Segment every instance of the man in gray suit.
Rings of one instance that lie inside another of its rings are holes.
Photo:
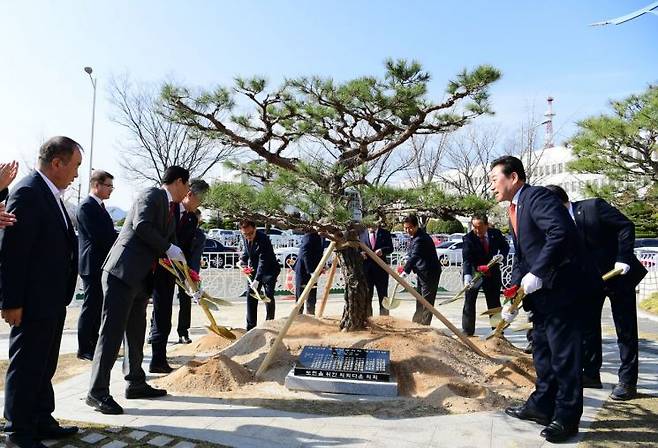
[[[175,214],[181,201],[189,191],[189,173],[186,169],[172,165],[164,172],[162,188],[153,187],[145,190],[135,202],[127,216],[124,225],[103,266],[102,282],[104,297],[101,328],[93,359],[91,383],[86,403],[103,414],[120,414],[124,411],[109,394],[110,373],[118,354],[123,339],[124,343],[123,371],[127,384],[125,395],[126,399],[151,398],[166,395],[166,391],[149,386],[145,380],[145,373],[142,367],[146,322],[146,309],[150,293],[153,289],[153,272],[159,258],[166,256],[173,260],[186,261],[182,251],[175,243]]]

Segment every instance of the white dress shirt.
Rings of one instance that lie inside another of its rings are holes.
[[[60,210],[66,227],[68,230],[68,214],[62,206],[61,197],[63,191],[56,187],[52,181],[44,174],[40,170],[36,170],[45,182],[51,191]]]

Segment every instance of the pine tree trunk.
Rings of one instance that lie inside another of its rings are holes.
[[[351,247],[348,247],[337,252],[339,257],[341,269],[345,283],[345,305],[340,325],[340,328],[347,331],[366,329],[369,314],[368,309],[368,289],[367,282],[363,265],[363,259],[359,250]]]

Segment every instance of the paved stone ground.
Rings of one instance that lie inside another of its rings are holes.
[[[113,372],[111,390],[118,402],[124,406],[126,413],[120,416],[105,416],[95,412],[84,404],[89,378],[88,372],[56,385],[57,408],[55,414],[57,418],[97,425],[73,439],[51,445],[58,448],[69,446],[95,446],[100,447],[149,446],[183,447],[187,446],[284,447],[444,447],[537,447],[551,445],[538,435],[542,427],[507,417],[501,411],[413,418],[384,419],[366,415],[354,416],[326,416],[282,411],[258,407],[223,399],[171,395],[159,400],[123,400],[123,382],[118,363]],[[604,390],[585,390],[585,412],[583,416],[581,433],[587,432],[615,382],[618,357],[609,307],[604,309],[604,365],[602,375]],[[649,395],[658,396],[658,324],[646,317],[639,317],[641,344],[639,392]],[[244,324],[244,303],[218,312],[221,324],[239,327]],[[440,309],[450,320],[459,326],[462,304],[458,302]],[[392,314],[403,319],[410,318],[413,313],[414,303],[406,299]],[[326,315],[338,315],[342,308],[342,299],[333,296],[327,306]],[[203,333],[203,317],[195,310],[193,321],[193,338]],[[292,301],[277,299],[277,317],[288,316]],[[69,331],[64,335],[63,352],[75,350],[75,334]],[[508,338],[519,347],[525,345],[525,333],[509,333]],[[343,402],[348,406],[353,397],[331,396],[326,398]],[[0,351],[6,355],[6,334],[0,337]],[[478,334],[485,335],[487,320],[480,320]],[[97,441],[84,441],[94,433],[104,438]],[[75,319],[71,316],[67,325],[74,325]],[[484,299],[477,304],[483,311]],[[576,446],[580,438],[567,445]],[[260,308],[261,320],[265,311]]]

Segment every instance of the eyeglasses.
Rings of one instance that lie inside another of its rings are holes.
[[[109,188],[114,189],[114,188],[113,184],[109,184],[103,183],[100,185],[102,185]]]

